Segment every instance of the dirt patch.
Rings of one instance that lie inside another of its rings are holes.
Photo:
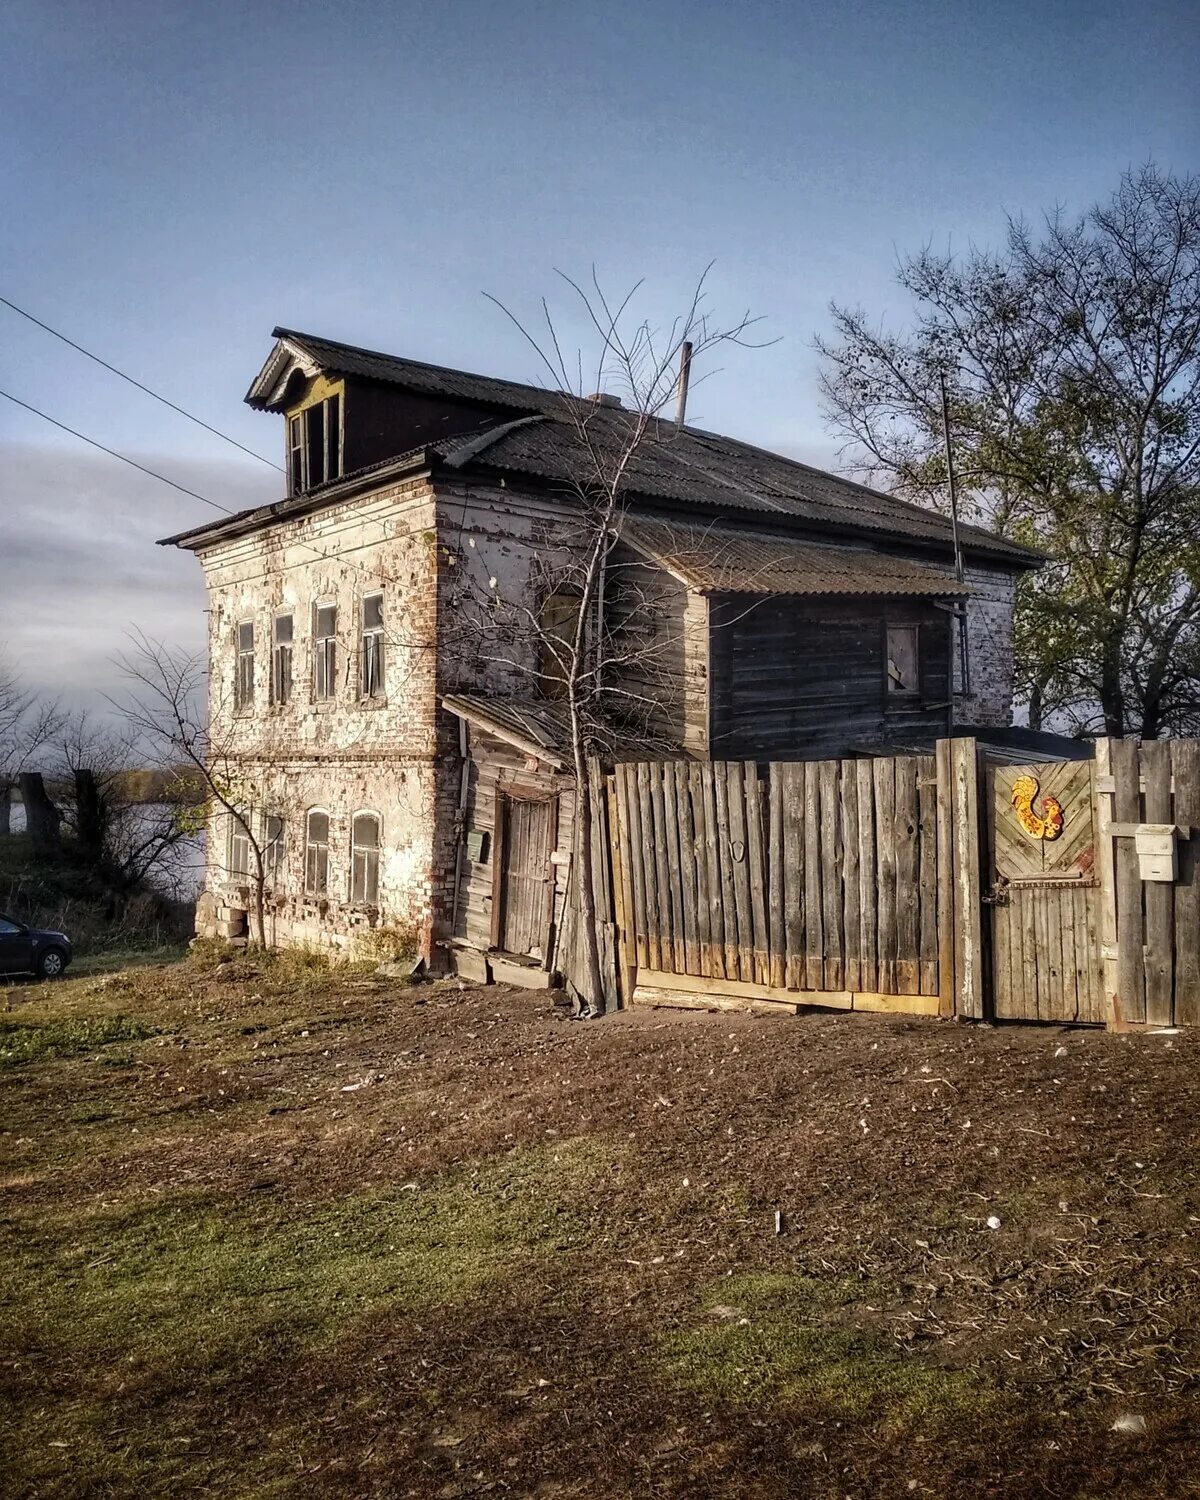
[[[298,973],[245,960],[207,972],[189,964],[8,991],[8,1023],[73,1041],[11,1062],[3,1074],[3,1375],[7,1387],[6,1466],[17,1494],[296,1494],[597,1496],[1176,1495],[1195,1493],[1200,1304],[1194,1243],[1200,1214],[1195,1145],[1200,1047],[1191,1039],[814,1014],[794,1019],[645,1011],[574,1024],[540,995],[446,984],[407,988],[352,974]],[[1110,1431],[1120,1414],[1145,1416],[1145,1436]]]

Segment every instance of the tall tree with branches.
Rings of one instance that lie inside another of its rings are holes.
[[[117,659],[130,688],[124,699],[113,699],[150,765],[164,774],[165,783],[178,785],[178,819],[186,832],[205,832],[211,838],[222,820],[237,829],[245,838],[250,855],[251,931],[257,946],[266,947],[266,892],[271,870],[271,841],[264,813],[268,810],[280,811],[279,788],[273,784],[269,758],[249,763],[237,753],[232,715],[207,711],[206,689],[211,685],[204,656],[174,649],[141,633],[134,633],[131,650]]]
[[[827,413],[858,466],[913,498],[942,506],[946,490],[940,383],[945,379],[956,468],[977,518],[1047,552],[1047,566],[1020,586],[1015,634],[1016,679],[1035,728],[1054,714],[1079,730],[1145,736],[1200,733],[1200,178],[1172,176],[1149,166],[1124,176],[1111,199],[1074,221],[1055,212],[1038,232],[1012,221],[1004,253],[972,250],[961,258],[925,249],[900,261],[897,280],[914,304],[913,326],[904,333],[886,333],[861,311],[833,306],[834,337],[819,339]]]
[[[540,326],[530,326],[493,298],[527,341],[541,370],[562,477],[563,517],[541,555],[534,597],[508,598],[482,561],[462,573],[457,631],[485,660],[536,677],[548,660],[565,719],[576,792],[572,875],[582,952],[581,1014],[600,1014],[604,1008],[594,886],[593,809],[588,760],[608,748],[615,730],[636,723],[649,744],[653,704],[617,670],[638,661],[649,672],[654,648],[638,642],[634,606],[627,597],[618,627],[602,608],[607,583],[611,589],[610,559],[629,501],[653,470],[654,452],[678,437],[677,411],[682,382],[697,382],[692,372],[724,344],[758,347],[750,335],[757,321],[747,314],[728,326],[718,323],[706,306],[706,273],[699,280],[683,313],[661,328],[633,311],[642,282],[617,301],[609,296],[593,272],[590,286],[562,277],[592,338],[591,352],[567,354],[547,301],[542,301]],[[571,600],[566,617],[547,618],[543,603],[550,598]]]

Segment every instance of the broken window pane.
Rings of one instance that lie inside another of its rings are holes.
[[[887,631],[887,690],[889,695],[917,693],[919,687],[918,672],[918,631],[916,626],[888,626]]]
[[[378,899],[378,870],[380,835],[379,818],[373,814],[355,814],[352,825],[352,867],[351,900],[357,904],[375,905]]]

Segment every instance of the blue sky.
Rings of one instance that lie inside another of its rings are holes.
[[[1200,165],[1200,10],[1182,3],[794,3],[475,3],[151,3],[8,0],[1,12],[0,292],[269,457],[278,458],[277,422],[240,404],[278,322],[440,363],[529,379],[539,372],[517,333],[481,295],[488,290],[525,316],[551,293],[570,341],[584,335],[555,284],[554,267],[586,276],[593,262],[611,289],[646,277],[643,311],[669,320],[709,259],[712,306],[728,319],[750,307],[780,341],[765,351],[730,351],[693,399],[694,421],[830,465],[837,461],[819,415],[811,341],[834,298],[901,321],[905,310],[890,280],[898,251],[998,241],[1008,213],[1034,217],[1057,204],[1075,213],[1112,190],[1122,170],[1151,159],[1180,173]],[[205,510],[0,402],[0,635],[27,667],[51,654],[46,674],[77,696],[108,680],[106,664],[130,622],[193,645],[201,639],[203,596],[194,560],[152,549],[154,537],[205,518]],[[277,494],[280,479],[94,367],[0,306],[0,387],[232,507]],[[69,618],[49,609],[38,587],[42,546],[73,591]]]

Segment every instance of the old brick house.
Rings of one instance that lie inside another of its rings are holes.
[[[569,485],[578,457],[561,395],[526,385],[435,367],[276,328],[276,344],[245,399],[283,420],[288,492],[280,501],[166,539],[199,556],[209,592],[210,709],[215,732],[268,790],[252,813],[270,847],[270,933],[277,942],[343,946],[376,927],[416,934],[430,957],[450,938],[460,890],[488,879],[465,726],[512,761],[516,778],[554,764],[554,692],[525,640],[486,644],[462,632],[469,592],[523,601],[534,618],[555,602],[541,596],[573,529]],[[801,757],[928,740],[954,722],[1002,728],[1012,721],[1011,635],[1015,578],[1037,557],[992,533],[962,527],[965,585],[956,582],[949,524],[940,516],[757,448],[691,427],[666,425],[631,468],[626,528],[615,554],[662,640],[658,671],[637,685],[658,737],[690,757]],[[236,827],[213,828],[198,930],[236,934],[247,912],[247,851]],[[617,401],[593,397],[598,432],[625,419]],[[965,633],[958,649],[954,613],[965,598]]]

